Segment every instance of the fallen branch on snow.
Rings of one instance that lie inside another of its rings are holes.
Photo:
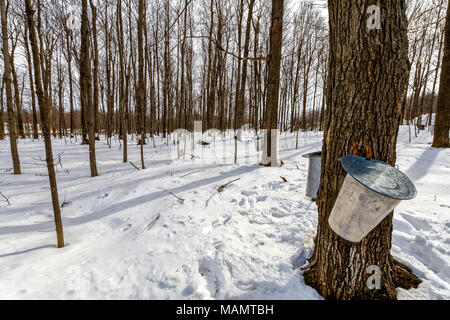
[[[135,169],[139,171],[140,169],[130,161],[129,162]]]
[[[183,203],[185,200],[186,199],[183,199],[177,196],[171,192],[168,193]]]
[[[149,223],[144,231],[146,231],[150,230],[155,223],[159,220],[160,216],[160,214],[156,214],[158,215]]]
[[[219,193],[223,192],[226,187],[232,183],[237,181],[241,179],[239,178],[236,179],[231,181],[219,187],[217,190]]]
[[[5,199],[9,206],[11,206],[9,199],[4,195],[0,192],[0,195]]]

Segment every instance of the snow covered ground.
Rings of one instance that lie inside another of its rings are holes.
[[[132,165],[122,163],[119,142],[113,141],[111,149],[103,141],[96,143],[99,177],[90,179],[87,147],[57,139],[53,143],[55,156],[63,152],[57,171],[60,202],[65,203],[62,210],[66,247],[57,250],[48,180],[44,159],[44,142],[19,141],[19,146],[23,175],[15,176],[7,169],[12,167],[8,141],[0,142],[0,191],[10,200],[11,206],[0,197],[0,299],[322,299],[315,290],[305,285],[300,269],[311,255],[317,222],[317,206],[305,196],[307,161],[301,154],[321,150],[321,133],[301,133],[299,150],[295,150],[295,135],[280,137],[280,158],[285,164],[280,168],[258,167],[258,154],[250,137],[246,136],[246,142],[239,144],[239,165],[233,165],[234,146],[231,139],[204,137],[212,145],[190,149],[178,159],[178,148],[156,137],[156,150],[151,142],[145,148],[146,170],[136,170]],[[398,165],[416,184],[418,197],[399,206],[395,213],[392,254],[408,266],[424,281],[417,290],[399,290],[400,299],[450,299],[450,150],[431,149],[432,137],[425,131],[408,144],[408,127],[401,127],[398,147]],[[129,160],[140,167],[139,148],[135,145],[129,145]],[[219,187],[238,178],[221,192],[216,192]]]

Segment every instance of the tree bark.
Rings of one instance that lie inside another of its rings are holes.
[[[278,126],[278,109],[279,95],[280,79],[281,57],[282,41],[284,0],[272,0],[272,9],[270,35],[269,70],[267,88],[267,140],[266,138],[267,146],[267,155],[270,160],[271,167],[279,166],[275,147],[278,137],[277,138]]]
[[[92,1],[90,0],[90,5],[92,13],[92,39],[94,48],[93,53],[93,66],[94,64],[93,73],[93,97],[94,119],[94,123],[95,139],[99,141],[99,116],[98,112],[99,106],[99,81],[98,77],[99,67],[99,54],[97,36],[97,9]]]
[[[20,162],[19,157],[17,145],[16,127],[16,123],[14,114],[13,103],[12,89],[11,78],[11,61],[9,53],[8,33],[7,24],[7,17],[6,13],[5,0],[0,0],[1,10],[2,36],[3,47],[4,67],[3,79],[6,91],[6,97],[8,117],[8,128],[10,140],[10,145],[12,157],[14,174],[21,174]]]
[[[95,177],[98,176],[95,151],[95,129],[94,127],[95,123],[93,105],[91,74],[91,70],[89,35],[90,34],[89,30],[88,11],[87,0],[82,0],[81,42],[81,49],[80,51],[81,55],[80,62],[81,60],[80,77],[81,103],[85,106],[84,109],[86,111],[89,147],[89,153],[91,177]]]
[[[49,177],[50,187],[53,207],[57,238],[57,247],[60,248],[64,247],[64,241],[63,228],[60,209],[56,179],[51,141],[51,135],[49,125],[48,108],[48,104],[46,103],[42,86],[40,68],[41,63],[40,60],[35,29],[35,24],[33,18],[33,10],[31,4],[31,0],[25,0],[25,4],[29,33],[30,42],[31,46],[34,65],[35,83],[37,97],[41,116],[42,128],[45,143],[46,155],[46,160]]]
[[[3,97],[4,89],[4,82],[2,78],[2,83],[0,93],[0,140],[4,140],[5,136],[4,119],[3,120],[4,110],[4,101]]]
[[[145,121],[146,107],[145,103],[146,89],[144,75],[144,47],[143,30],[145,26],[145,7],[144,0],[139,0],[138,32],[138,91],[138,109],[141,113],[137,115],[140,123],[139,125],[141,138],[140,141],[141,157],[141,161],[142,169],[145,169],[145,165],[144,158],[143,148],[145,140]]]
[[[450,6],[448,6],[447,11],[446,22],[444,34],[444,53],[442,63],[441,75],[437,105],[437,109],[435,125],[435,134],[434,136],[433,147],[440,148],[450,148],[449,129],[450,131]]]
[[[128,125],[127,127],[125,111],[127,101],[126,97],[125,78],[125,71],[124,46],[123,28],[122,9],[122,0],[118,0],[117,5],[117,27],[119,48],[119,63],[120,67],[119,80],[119,108],[121,125],[122,129],[123,149],[123,162],[126,163],[128,162],[127,148]]]
[[[328,225],[328,220],[346,174],[339,161],[342,156],[349,154],[356,154],[387,162],[394,165],[396,160],[396,144],[401,115],[401,103],[407,88],[409,73],[407,26],[404,0],[385,0],[381,9],[382,18],[381,29],[369,30],[363,22],[367,19],[366,10],[372,2],[368,0],[330,0],[328,4],[330,23],[330,53],[327,103],[324,138],[322,154],[322,178],[318,196],[319,218],[315,250],[308,269],[304,274],[305,282],[315,288],[325,299],[397,299],[396,287],[410,288],[417,286],[420,281],[404,266],[394,260],[390,253],[392,234],[392,213],[360,243],[351,243],[337,236]],[[381,270],[381,280],[382,288],[378,290],[370,290],[367,285],[368,267],[376,264]]]
[[[36,106],[36,97],[33,80],[32,61],[31,55],[29,47],[28,34],[28,28],[26,24],[27,22],[25,17],[25,26],[24,39],[24,43],[26,54],[28,65],[28,69],[30,85],[30,93],[32,101],[31,102],[32,109],[33,125],[33,139],[37,139],[39,138],[38,129],[38,120]]]

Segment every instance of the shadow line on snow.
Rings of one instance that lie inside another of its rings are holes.
[[[108,208],[83,216],[72,218],[63,218],[63,226],[66,227],[80,225],[103,218],[110,216],[122,210],[136,207],[154,200],[170,196],[169,192],[176,194],[178,194],[197,188],[201,187],[246,173],[253,171],[261,167],[259,166],[246,166],[244,167],[240,167],[228,172],[209,178],[198,181],[191,182],[186,185],[155,192],[115,204]],[[14,234],[47,230],[55,227],[54,226],[53,222],[51,222],[29,225],[25,225],[0,227],[0,235]]]
[[[406,175],[408,175],[412,181],[416,181],[420,179],[426,175],[439,154],[441,152],[446,149],[429,148],[425,150],[412,166],[406,171]]]
[[[18,255],[30,252],[35,251],[42,249],[49,248],[56,248],[55,245],[44,245],[33,248],[24,250],[11,253],[4,254],[0,255],[0,259],[1,258]]]

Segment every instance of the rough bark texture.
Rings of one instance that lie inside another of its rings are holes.
[[[118,34],[117,36],[119,44],[120,73],[119,76],[119,98],[120,118],[122,130],[123,148],[123,162],[126,163],[128,162],[127,148],[128,127],[126,123],[126,118],[125,111],[127,102],[126,99],[125,77],[125,70],[124,47],[123,29],[122,12],[122,1],[118,0],[117,5],[117,26]]]
[[[271,166],[278,166],[278,160],[275,153],[273,154],[272,142],[275,142],[276,137],[272,138],[273,133],[271,129],[277,129],[278,125],[278,105],[280,81],[281,55],[282,41],[284,0],[272,0],[272,16],[270,40],[269,65],[267,89],[267,154],[271,161]]]
[[[96,177],[98,174],[96,165],[95,144],[95,117],[93,103],[93,97],[91,77],[91,69],[89,35],[90,34],[89,30],[88,11],[87,0],[82,0],[82,14],[81,37],[81,58],[80,79],[81,103],[85,106],[84,110],[87,111],[87,123],[89,147],[89,153],[91,177]]]
[[[410,67],[408,57],[407,25],[404,0],[388,0],[382,2],[381,11],[382,22],[381,29],[367,30],[366,21],[369,16],[366,11],[373,1],[365,0],[329,0],[330,52],[328,87],[322,165],[322,179],[318,197],[319,217],[315,251],[304,277],[307,284],[313,287],[326,299],[397,299],[396,287],[408,288],[417,286],[420,281],[404,266],[394,260],[390,253],[392,233],[392,213],[364,239],[359,243],[350,243],[336,235],[328,225],[328,219],[346,174],[338,159],[347,154],[356,154],[395,164],[396,158],[396,142],[401,114],[401,102],[407,87]],[[367,273],[367,267],[375,265],[381,269],[381,290],[368,290],[367,281],[371,274]]]
[[[140,143],[141,157],[141,161],[142,169],[145,169],[144,156],[143,148],[145,140],[145,120],[146,108],[145,101],[146,89],[144,75],[144,50],[143,29],[145,26],[144,0],[139,0],[139,6],[138,29],[138,76],[139,80],[138,87],[138,104],[137,109],[139,110],[139,114],[137,115],[139,119],[139,126],[141,138]]]
[[[450,128],[450,7],[448,5],[444,38],[444,54],[442,64],[441,76],[439,90],[437,105],[437,112],[435,126],[435,134],[433,143],[433,147],[442,148],[449,148],[450,146],[449,132]]]
[[[2,83],[0,93],[0,132],[0,140],[4,140],[5,134],[4,121],[3,117],[4,111],[4,101],[3,97],[4,87],[4,82],[2,79]]]
[[[25,20],[25,25],[24,39],[24,43],[26,54],[28,65],[28,69],[30,85],[30,93],[32,101],[31,104],[32,108],[33,124],[33,139],[37,139],[39,138],[38,127],[38,121],[36,105],[36,97],[33,80],[32,62],[31,55],[29,47],[28,38],[28,28],[26,24],[26,18]]]
[[[11,69],[10,60],[8,39],[7,20],[6,9],[4,0],[0,0],[1,10],[1,16],[2,32],[3,48],[4,68],[3,79],[5,86],[7,99],[6,100],[7,104],[8,122],[8,128],[10,139],[10,145],[13,163],[14,174],[21,174],[21,170],[17,145],[16,124],[13,107],[12,85],[11,80]]]
[[[35,24],[33,18],[33,12],[30,0],[25,0],[25,4],[27,19],[27,25],[29,29],[29,35],[32,52],[34,67],[36,94],[37,95],[40,112],[42,125],[42,130],[45,142],[46,156],[46,160],[49,177],[50,188],[51,192],[54,215],[57,237],[57,244],[58,248],[64,247],[64,239],[60,208],[57,187],[52,148],[51,141],[51,137],[49,121],[49,107],[45,100],[41,77],[40,67],[41,63],[39,53],[35,28]]]

